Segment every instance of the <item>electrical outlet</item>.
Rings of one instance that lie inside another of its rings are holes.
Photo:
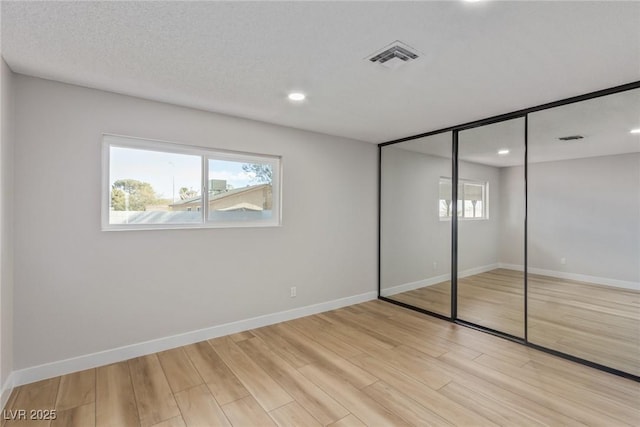
[[[434,261],[433,264],[433,269],[436,270],[437,268],[437,262]]]
[[[566,265],[566,257],[565,259],[564,257],[560,259],[560,262],[562,265]]]
[[[290,296],[291,298],[295,298],[297,294],[297,290],[295,286],[290,288]]]

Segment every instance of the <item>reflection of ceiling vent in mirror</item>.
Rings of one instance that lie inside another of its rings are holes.
[[[417,51],[409,46],[399,41],[396,41],[391,44],[378,51],[366,58],[370,61],[381,65],[388,68],[394,69],[402,65],[419,57]]]
[[[572,135],[568,136],[560,137],[558,139],[562,141],[568,141],[579,140],[585,138],[581,135]]]

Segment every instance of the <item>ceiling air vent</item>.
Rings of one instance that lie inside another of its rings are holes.
[[[399,41],[396,41],[391,44],[376,52],[367,58],[370,62],[377,63],[388,68],[394,69],[402,65],[419,57],[417,51],[409,46]]]
[[[562,141],[568,141],[579,140],[585,138],[581,135],[572,135],[568,136],[560,137],[558,139]]]

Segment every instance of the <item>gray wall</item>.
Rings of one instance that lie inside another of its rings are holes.
[[[500,201],[499,206],[501,220],[499,226],[499,261],[504,264],[508,264],[512,267],[524,268],[524,231],[525,209],[525,193],[524,166],[516,166],[499,168],[500,180],[499,192],[498,196]]]
[[[605,279],[600,283],[616,285],[615,281],[640,282],[640,156],[640,152],[621,155],[530,164],[529,169],[529,211],[528,220],[529,268],[564,274],[582,275]],[[450,176],[450,160],[388,146],[383,149],[382,203],[382,256],[381,273],[383,289],[449,274],[450,222],[439,221],[437,212],[438,180],[439,176]],[[460,178],[490,181],[490,221],[459,221],[459,270],[463,271],[499,263],[508,268],[522,268],[524,263],[524,189],[523,166],[496,168],[460,161]]]
[[[499,193],[500,185],[500,168],[468,162],[458,161],[459,179],[489,182],[489,220],[458,220],[458,270],[459,272],[499,263],[499,233],[501,221],[501,199]]]
[[[377,148],[372,144],[286,128],[22,76],[16,76],[15,231],[15,370],[27,367],[284,310],[374,291],[376,286],[377,205],[376,172]],[[283,155],[283,227],[271,228],[100,232],[101,132],[172,141],[193,145]],[[297,299],[289,298],[289,287],[297,286]]]
[[[620,155],[537,163],[530,164],[528,170],[528,232],[529,268],[549,271],[564,275],[582,275],[617,281],[640,282],[640,177],[640,152]],[[522,267],[524,256],[524,215],[523,166],[500,168],[500,202],[501,212],[500,235],[500,263]],[[567,263],[560,263],[563,257]]]
[[[564,161],[537,163],[530,165],[528,171],[528,249],[530,267],[567,273],[572,273],[624,281],[640,282],[640,152],[620,155],[596,157]],[[559,263],[561,258],[566,258],[566,264]]]
[[[0,228],[0,369],[0,385],[4,385],[13,368],[13,267],[14,246],[13,242],[13,169],[14,131],[13,120],[14,78],[13,74],[4,61],[0,58],[0,91],[1,95],[0,110]]]
[[[438,211],[439,177],[451,175],[451,160],[406,150],[393,146],[383,147],[382,158],[382,168],[381,243],[381,288],[388,288],[414,282],[449,273],[450,269],[450,221],[440,221]],[[437,262],[437,267],[433,268],[433,262]]]
[[[396,146],[383,147],[382,166],[383,170],[382,179],[381,288],[388,288],[449,274],[450,270],[451,221],[440,221],[438,211],[439,177],[451,177],[451,160],[403,149]],[[460,178],[489,182],[489,220],[459,220],[459,270],[468,270],[498,263],[498,253],[500,214],[499,201],[500,176],[498,168],[460,161]],[[433,267],[435,261],[438,267]]]

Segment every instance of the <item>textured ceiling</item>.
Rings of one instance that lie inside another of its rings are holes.
[[[640,2],[353,2],[2,2],[2,55],[15,72],[294,127],[373,142],[381,142],[478,119],[640,79]],[[397,39],[421,51],[422,57],[393,71],[363,59]],[[285,99],[290,90],[303,90],[309,97],[297,106]]]

